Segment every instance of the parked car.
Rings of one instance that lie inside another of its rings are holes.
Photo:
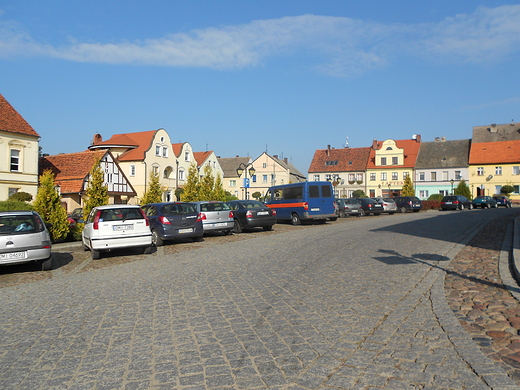
[[[379,215],[384,211],[383,206],[383,205],[370,198],[358,198],[359,201],[361,205],[361,215],[371,215],[369,214]]]
[[[203,240],[203,225],[202,218],[194,204],[186,202],[167,202],[163,203],[158,203],[148,204],[142,207],[146,216],[149,220],[152,234],[152,243],[157,247],[163,245],[164,241],[186,238],[190,238],[194,241],[199,241]]]
[[[92,259],[99,259],[102,252],[117,249],[133,247],[141,247],[144,253],[151,253],[152,249],[152,236],[148,220],[145,216],[143,211],[139,206],[131,205],[106,205],[96,207],[92,209],[88,217],[82,232],[82,242],[85,249],[91,252]]]
[[[244,230],[257,227],[261,227],[266,231],[272,230],[272,226],[277,222],[276,210],[267,207],[264,203],[254,200],[236,200],[227,202],[233,213],[234,221],[234,233],[240,233]]]
[[[394,213],[398,211],[397,206],[393,198],[374,197],[370,199],[372,199],[381,204],[382,204],[384,212],[390,214],[388,215],[393,215]]]
[[[72,212],[72,213],[67,217],[76,221],[76,223],[80,223],[84,222],[83,219],[83,208],[75,208]]]
[[[10,211],[6,212],[0,212],[0,265],[9,265],[23,263],[35,262],[41,264],[42,270],[50,270],[52,265],[51,252],[52,247],[50,235],[45,224],[39,214],[33,211]]]
[[[444,196],[441,202],[441,210],[462,210],[466,208],[468,209],[472,209],[473,205],[471,201],[464,196],[460,195],[452,195],[448,196]]]
[[[497,208],[497,202],[491,196],[487,196],[481,195],[482,196],[478,196],[472,201],[473,207],[488,208]]]
[[[505,197],[507,196],[498,195],[494,195],[493,198],[496,202],[497,203],[497,207],[504,206],[502,207],[510,208],[512,207],[512,203],[509,198]]]
[[[337,210],[336,212],[339,217],[344,218],[347,216],[357,216],[357,217],[361,216],[361,204],[358,199],[352,198],[342,198],[340,199],[336,199]]]
[[[233,231],[234,225],[233,213],[227,203],[220,201],[198,201],[196,202],[191,202],[196,208],[198,213],[199,213],[203,223],[203,228],[204,232],[222,232],[227,235]]]
[[[422,201],[418,198],[414,196],[402,196],[398,197],[393,198],[396,204],[397,208],[401,213],[405,213],[408,211],[418,212],[421,210],[422,206]]]

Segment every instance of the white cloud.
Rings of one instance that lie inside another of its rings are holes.
[[[504,6],[492,9],[481,7],[471,14],[459,15],[436,24],[419,25],[381,24],[342,17],[307,15],[267,20],[259,20],[243,25],[195,30],[188,33],[175,33],[159,39],[148,39],[140,41],[115,43],[89,43],[73,42],[59,46],[42,45],[36,42],[16,23],[5,22],[0,24],[0,57],[33,56],[48,56],[72,61],[117,64],[137,64],[163,66],[204,67],[219,69],[229,69],[256,66],[274,57],[302,57],[317,70],[339,76],[356,74],[385,65],[396,55],[433,56],[438,59],[481,62],[491,60],[496,61],[502,56],[518,51],[520,40],[520,6]]]

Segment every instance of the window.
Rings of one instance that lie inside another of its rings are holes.
[[[419,179],[420,181],[424,181],[425,179],[425,173],[423,172],[419,172]]]
[[[273,183],[274,184],[276,180],[275,174],[271,174],[271,183]]]
[[[12,171],[20,171],[20,150],[13,149],[11,150],[10,169]]]
[[[502,186],[500,185],[495,185],[495,194],[500,194],[501,192],[500,193]]]
[[[432,181],[436,181],[437,179],[437,177],[436,172],[431,172],[431,176],[430,180]]]
[[[455,180],[462,180],[461,172],[459,171],[455,171]]]
[[[502,168],[501,166],[497,166],[496,168],[495,166],[495,175],[502,175]]]
[[[370,173],[370,181],[375,181],[376,179],[376,173]]]
[[[257,177],[256,175],[252,175],[252,182],[256,183]]]
[[[355,174],[352,173],[348,175],[348,181],[355,181]]]
[[[229,186],[232,187],[236,187],[237,181],[235,180],[229,180]]]
[[[439,193],[440,195],[447,196],[449,195],[447,190],[440,190]]]
[[[392,180],[398,180],[398,172],[392,172]]]
[[[386,181],[387,179],[387,174],[386,172],[382,172],[380,175],[380,180],[382,181]]]
[[[381,157],[381,165],[387,165],[387,158],[385,157]]]
[[[427,190],[420,190],[419,193],[419,197],[422,198],[428,198],[429,196],[429,191]]]
[[[398,157],[392,157],[392,165],[398,165]]]
[[[135,176],[136,172],[136,167],[133,163],[131,166],[130,164],[130,176]]]
[[[515,175],[520,175],[520,166],[513,166],[512,169],[512,174]]]
[[[19,191],[19,188],[8,188],[8,197],[10,197]]]
[[[159,167],[157,166],[152,166],[152,170],[155,175],[159,174],[158,173]]]
[[[320,179],[320,175],[314,175],[314,181],[319,181]]]
[[[267,167],[267,163],[262,163],[262,168],[266,168]]]
[[[514,185],[513,188],[514,186],[514,190],[513,194],[518,195],[520,192],[520,186],[518,185]]]
[[[363,181],[363,174],[361,173],[357,173],[356,176],[356,180],[359,181]]]
[[[267,183],[268,181],[268,175],[262,175],[262,183]]]
[[[448,181],[448,171],[443,171],[442,174],[442,180],[444,181]]]
[[[325,176],[325,180],[328,181],[332,181],[332,175],[330,174],[326,174]]]
[[[179,172],[179,178],[177,179],[181,180],[185,180],[185,174],[183,169],[180,169]]]
[[[484,167],[477,167],[477,176],[483,176],[484,174]]]
[[[403,172],[403,180],[404,180],[409,176],[409,172]]]
[[[162,156],[164,157],[168,157],[168,149],[167,147],[163,147],[162,150]]]
[[[190,155],[189,151],[186,151],[184,155],[186,163],[187,162],[191,161],[190,160]]]
[[[329,166],[333,165],[337,165],[338,163],[338,161],[336,160],[334,161],[327,161],[326,160],[325,165]]]
[[[161,151],[161,147],[158,145],[156,145],[156,150],[155,154],[156,156],[160,156],[161,154],[160,155]]]

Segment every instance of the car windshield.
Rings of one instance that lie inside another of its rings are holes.
[[[132,220],[143,219],[143,216],[138,208],[115,208],[113,209],[108,209],[100,210],[99,221],[113,221],[128,220]]]
[[[0,235],[10,235],[29,234],[44,231],[44,226],[40,219],[33,215],[9,215],[7,216],[0,216]]]
[[[189,203],[173,203],[171,204],[167,204],[161,207],[161,214],[166,215],[183,215],[187,214],[198,213],[197,212],[194,205]]]

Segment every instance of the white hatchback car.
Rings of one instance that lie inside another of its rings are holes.
[[[42,219],[39,214],[33,211],[11,211],[7,212],[0,212],[0,265],[9,265],[21,263],[36,262],[42,265],[42,270],[50,270],[52,265],[51,252],[52,245],[50,235]]]
[[[129,205],[107,205],[93,208],[89,215],[82,232],[82,240],[85,250],[90,250],[92,259],[99,259],[102,251],[109,251],[116,249],[134,247],[138,247],[142,248],[144,253],[151,253],[152,249],[152,236],[148,220],[145,216],[143,211],[139,206]]]

